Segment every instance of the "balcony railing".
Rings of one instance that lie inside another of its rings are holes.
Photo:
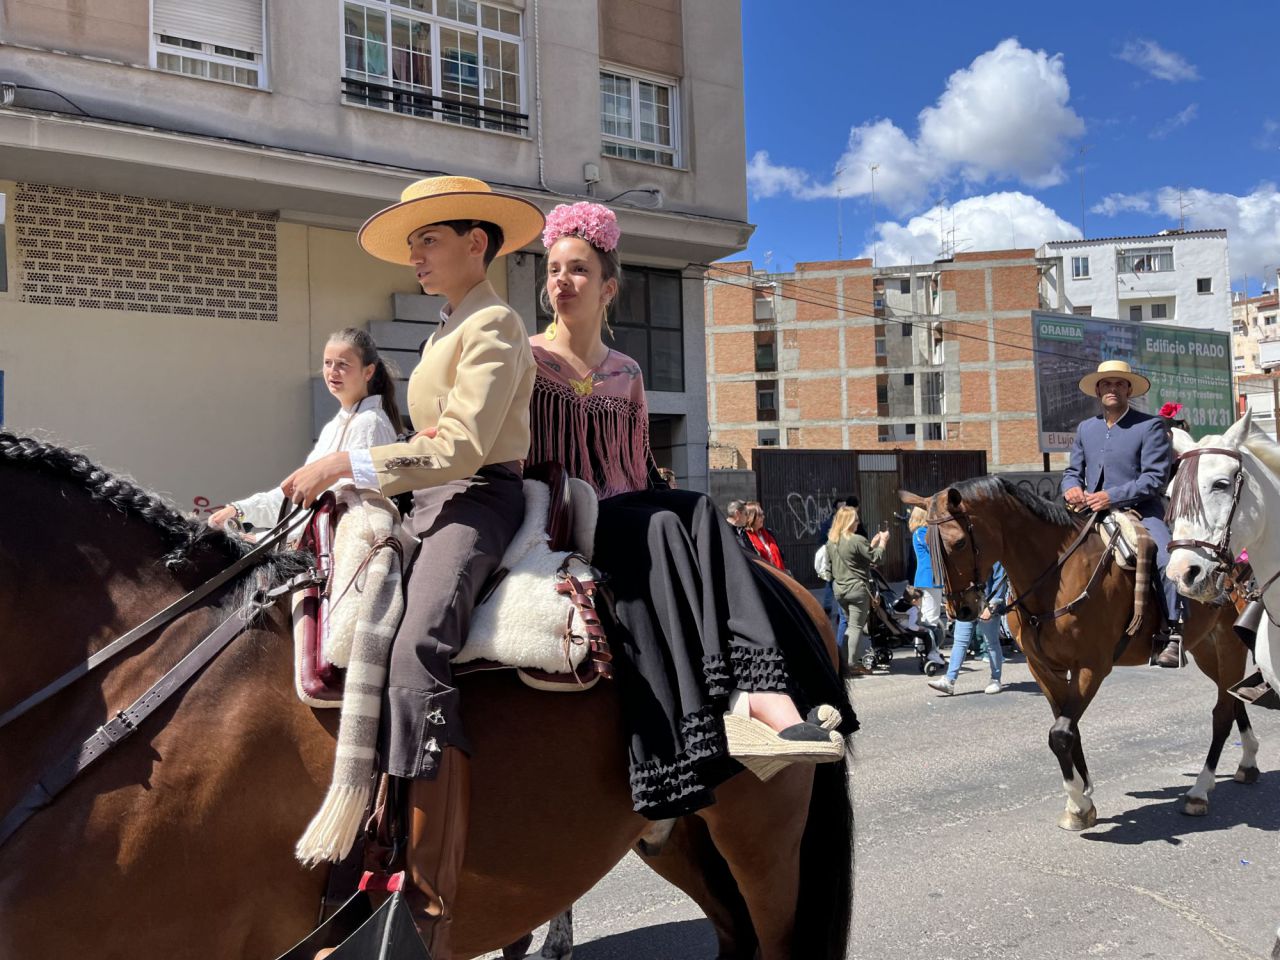
[[[451,122],[474,127],[510,133],[527,134],[529,127],[529,115],[487,106],[467,103],[426,93],[344,76],[341,81],[344,100],[349,103],[385,109],[402,114]]]

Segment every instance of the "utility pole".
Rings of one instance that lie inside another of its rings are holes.
[[[871,179],[871,209],[873,220],[873,268],[876,266],[878,253],[878,239],[876,229],[875,192],[875,174],[880,164],[874,162],[868,165]]]

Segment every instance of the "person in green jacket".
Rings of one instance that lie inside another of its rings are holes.
[[[887,530],[878,532],[869,540],[856,532],[860,523],[859,509],[845,505],[836,512],[828,535],[827,550],[833,577],[834,595],[847,617],[847,632],[842,654],[842,675],[847,677],[865,675],[871,672],[861,665],[860,660],[869,639],[863,637],[870,610],[870,569],[883,561],[889,534]]]

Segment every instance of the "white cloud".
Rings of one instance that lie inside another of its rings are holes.
[[[936,206],[904,223],[892,222],[879,224],[875,256],[879,266],[932,262],[941,255],[943,241],[958,252],[1015,248],[1035,248],[1048,241],[1080,238],[1079,230],[1037,199],[1021,192],[1001,192],[988,195],[967,198],[948,207]],[[868,246],[859,256],[872,256],[872,245]]]
[[[1152,39],[1128,40],[1117,55],[1119,59],[1134,65],[1158,79],[1173,82],[1198,80],[1199,76],[1197,67],[1190,63],[1180,54],[1165,49]]]
[[[1256,277],[1269,267],[1272,274],[1280,262],[1280,190],[1275,183],[1264,182],[1247,195],[1241,196],[1196,188],[1179,190],[1174,187],[1165,187],[1150,193],[1127,195],[1115,194],[1094,208],[1095,212],[1109,214],[1126,210],[1142,211],[1165,217],[1171,225],[1176,225],[1181,215],[1188,229],[1227,229],[1231,272],[1237,277],[1247,273]]]
[[[1160,123],[1152,130],[1150,137],[1154,139],[1163,139],[1176,130],[1191,123],[1196,117],[1198,112],[1198,104],[1192,103],[1181,111]]]
[[[1152,212],[1153,208],[1151,197],[1146,194],[1128,194],[1114,193],[1109,195],[1101,201],[1090,208],[1090,212],[1108,216],[1114,216],[1123,212],[1140,212],[1147,213]]]
[[[1061,162],[1069,152],[1069,141],[1082,135],[1085,124],[1068,104],[1070,91],[1061,57],[1027,49],[1010,37],[951,75],[939,99],[918,114],[918,133],[914,138],[887,118],[854,126],[831,183],[818,183],[802,170],[770,164],[767,154],[757,153],[747,170],[754,195],[771,196],[783,191],[801,199],[836,196],[863,196],[872,193],[871,164],[878,165],[874,184],[877,204],[902,214],[921,205],[938,185],[960,178],[971,184],[1013,179],[1039,189],[1063,181]]]
[[[1261,133],[1254,139],[1254,146],[1261,150],[1271,150],[1280,149],[1280,122],[1270,118],[1263,119]]]

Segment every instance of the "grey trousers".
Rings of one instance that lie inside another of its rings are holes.
[[[478,595],[496,568],[524,518],[523,481],[512,465],[488,465],[475,476],[414,492],[414,508],[405,526],[422,540],[407,577],[405,613],[393,643],[380,723],[379,752],[384,771],[397,777],[434,780],[443,747],[454,746],[472,752],[462,726],[450,660],[464,644]]]
[[[870,639],[866,631],[867,620],[870,612],[870,595],[864,590],[859,590],[854,594],[837,600],[845,612],[847,623],[845,644],[843,650],[843,657],[846,667],[858,663],[862,655],[869,649]]]

